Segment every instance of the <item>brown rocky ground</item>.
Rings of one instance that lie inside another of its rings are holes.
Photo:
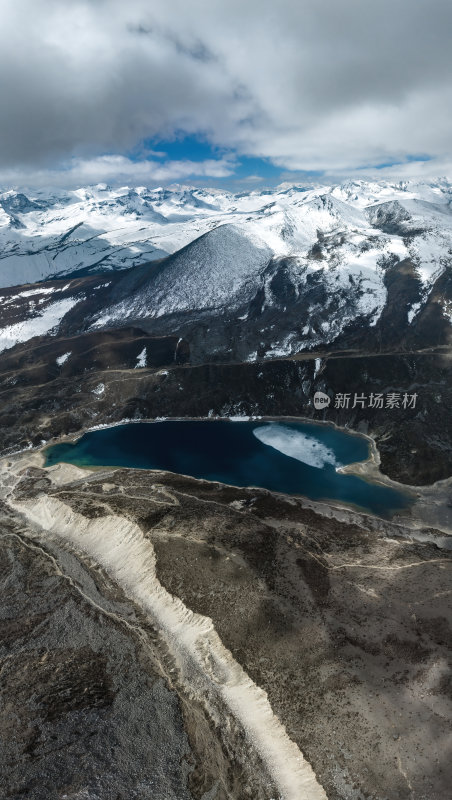
[[[36,544],[22,520],[1,505],[0,535],[0,796],[14,800],[56,800],[60,798],[114,800],[190,800],[265,799],[275,796],[266,770],[249,747],[243,753],[243,731],[230,720],[226,739],[215,722],[206,713],[202,697],[188,696],[175,682],[173,659],[154,624],[92,563],[86,564],[55,543]]]
[[[190,364],[190,344],[173,336],[155,338],[138,329],[130,328],[113,331],[100,331],[70,337],[35,339],[0,355],[0,452],[10,452],[69,434],[80,435],[87,427],[131,418],[227,416],[233,414],[306,417],[333,422],[374,436],[380,453],[383,474],[409,485],[427,485],[450,477],[452,473],[452,363],[447,350],[386,354],[366,353],[305,353],[294,359],[245,364]],[[416,408],[371,409],[367,408],[336,409],[333,404],[326,410],[314,411],[312,399],[316,390],[326,391],[333,397],[338,393],[361,394],[399,392],[417,393]],[[144,347],[147,353],[147,368],[136,369],[137,357]],[[61,366],[56,359],[67,351],[72,354]],[[320,367],[316,371],[316,359],[320,359]]]
[[[114,514],[135,521],[155,548],[157,575],[162,585],[188,608],[211,618],[223,643],[256,684],[266,690],[273,709],[312,766],[329,799],[444,800],[450,796],[451,696],[451,554],[428,542],[414,541],[405,526],[277,495],[261,490],[238,489],[164,473],[128,470],[73,473],[58,466],[52,470],[26,469],[14,491],[17,502],[47,494],[89,519]],[[276,796],[250,742],[229,724],[216,726],[206,707],[185,696],[175,666],[152,625],[94,563],[49,540],[41,542],[54,559],[37,550],[36,536],[20,516],[6,509],[2,527],[5,558],[2,574],[3,596],[13,593],[3,612],[3,698],[8,712],[2,726],[4,749],[3,791],[7,797],[120,797],[185,798],[270,798]],[[173,766],[160,789],[149,790],[149,781],[157,780],[162,751]],[[127,624],[139,628],[139,640]]]
[[[26,469],[15,489],[15,501],[54,496],[88,520],[115,514],[136,522],[155,550],[159,583],[190,610],[211,618],[222,641],[255,684],[266,690],[271,706],[312,767],[330,800],[444,800],[450,796],[451,646],[450,530],[451,480],[423,490],[417,518],[387,522],[346,510],[255,490],[238,489],[162,473],[127,470],[76,473],[73,468],[27,468],[22,455],[3,468],[5,501],[16,482],[17,467]],[[280,800],[271,772],[234,714],[216,707],[182,681],[173,652],[157,624],[93,558],[37,530],[6,503],[0,508],[0,795],[17,800],[104,800],[128,798],[164,800]],[[383,473],[414,486],[448,478],[452,472],[451,362],[448,348],[387,353],[352,351],[309,353],[292,359],[250,364],[190,364],[190,345],[174,336],[151,336],[139,328],[36,339],[2,354],[0,361],[0,452],[7,453],[67,435],[79,435],[89,426],[125,419],[242,414],[304,416],[334,422],[373,435],[380,451]],[[330,392],[418,392],[417,409],[313,411],[312,396],[317,389]],[[147,351],[147,368],[135,369],[142,348]],[[56,359],[66,351],[72,354],[62,365]]]
[[[180,703],[167,687],[157,660],[132,632],[109,616],[114,597],[97,608],[83,598],[72,582],[50,557],[28,541],[25,532],[12,520],[2,519],[0,541],[0,587],[2,606],[0,624],[0,797],[13,800],[96,797],[107,798],[192,798],[186,785],[192,757],[184,728]],[[134,620],[133,610],[123,601],[122,611],[126,619]],[[148,635],[151,642],[156,635],[150,629]]]

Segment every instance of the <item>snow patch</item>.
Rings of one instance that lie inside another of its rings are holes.
[[[56,363],[60,366],[62,366],[69,358],[72,352],[73,351],[69,351],[61,355],[56,358]]]
[[[408,311],[408,322],[411,324],[412,321],[417,314],[420,309],[422,305],[422,301],[412,305],[410,309]]]
[[[135,368],[142,368],[146,367],[147,363],[147,353],[146,348],[145,346],[138,356]]]
[[[15,297],[20,298],[30,297],[38,294],[41,295],[51,294],[55,291],[55,287],[46,287],[48,288],[42,287],[43,288],[38,287],[38,288],[21,292]]]
[[[68,312],[81,298],[67,298],[62,300],[49,304],[38,316],[10,325],[0,329],[0,353],[4,350],[26,341],[36,336],[41,336],[49,333],[59,324],[61,320]]]
[[[452,325],[452,301],[448,301],[446,299],[443,303],[443,314],[449,321]]]

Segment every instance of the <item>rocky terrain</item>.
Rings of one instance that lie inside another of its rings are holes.
[[[0,595],[0,795],[15,800],[144,800],[396,800],[447,800],[450,784],[450,590],[452,437],[451,326],[452,292],[452,191],[447,180],[428,184],[347,183],[340,187],[288,187],[239,195],[188,188],[119,190],[101,186],[70,193],[0,194],[0,246]],[[333,505],[251,489],[239,489],[159,472],[79,469],[62,465],[43,469],[42,446],[102,424],[167,417],[228,417],[237,415],[305,417],[365,432],[375,440],[381,462],[353,468],[377,479],[410,484],[418,502],[392,523]],[[400,397],[392,407],[368,403],[375,395]],[[316,411],[314,393],[327,394],[330,405]],[[417,402],[405,408],[400,399],[408,392]]]
[[[52,239],[55,255],[75,246],[83,231],[80,214],[104,231],[121,214],[123,235],[140,221],[149,240],[166,230],[165,252],[156,259],[127,269],[120,259],[107,275],[89,269],[85,250],[80,251],[83,276],[68,267],[68,278],[3,288],[0,292],[0,388],[3,404],[0,426],[0,449],[5,451],[84,430],[87,426],[130,418],[243,414],[312,416],[367,432],[376,439],[386,475],[410,484],[429,484],[452,475],[451,383],[450,376],[452,285],[452,224],[450,184],[445,180],[426,184],[350,183],[334,187],[287,187],[239,195],[184,188],[127,191],[96,187],[48,199],[41,195],[31,202],[13,193],[2,194],[5,212],[26,221],[13,234],[48,248],[52,226],[48,214],[57,214],[61,239]],[[359,396],[380,393],[416,394],[415,409],[352,406],[355,392]],[[311,400],[318,389],[331,397],[330,408],[316,413]],[[349,408],[335,408],[335,395],[350,393]]]
[[[333,422],[371,435],[376,439],[382,462],[382,471],[393,479],[412,485],[424,485],[448,478],[452,473],[451,363],[448,347],[390,354],[322,351],[301,354],[296,358],[283,358],[253,363],[191,364],[191,342],[169,336],[153,337],[137,327],[58,337],[41,337],[6,351],[0,357],[0,394],[2,405],[0,420],[0,449],[5,453],[41,444],[66,435],[79,435],[88,427],[130,419],[248,415],[306,417]],[[387,408],[353,407],[353,394],[390,393],[417,393],[415,408]],[[327,391],[333,400],[328,408],[316,411],[313,404],[314,392]],[[336,408],[334,399],[338,393],[350,393],[349,408]]]
[[[59,465],[45,471],[39,467],[39,457],[22,455],[2,464],[1,573],[2,611],[2,710],[0,728],[3,768],[0,783],[3,796],[11,798],[189,798],[196,800],[259,798],[398,798],[446,800],[450,783],[450,554],[429,543],[418,542],[404,526],[260,490],[239,489],[163,473],[130,470],[84,471]],[[267,722],[256,731],[252,726],[262,713]],[[272,711],[285,728],[274,727]],[[260,735],[268,726],[270,741]]]

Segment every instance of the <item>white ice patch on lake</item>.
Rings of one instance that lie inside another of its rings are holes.
[[[264,444],[290,457],[316,468],[321,469],[327,464],[339,466],[333,451],[326,446],[317,438],[278,424],[268,424],[268,425],[256,428],[253,432],[254,436]]]

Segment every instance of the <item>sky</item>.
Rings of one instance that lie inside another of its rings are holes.
[[[125,185],[157,185],[177,182],[240,189],[292,182],[368,177],[396,179],[452,176],[452,47],[452,2],[443,0],[257,0],[0,0],[0,182],[1,186],[78,186],[102,182]]]

